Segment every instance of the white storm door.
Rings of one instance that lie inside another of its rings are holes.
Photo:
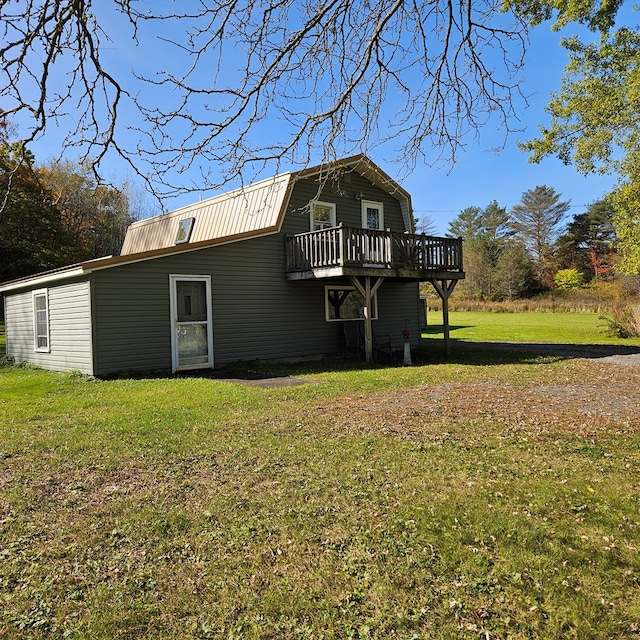
[[[213,368],[213,341],[211,299],[211,287],[210,276],[200,276],[170,275],[170,300],[172,324],[171,340],[172,354],[172,371],[200,368]]]

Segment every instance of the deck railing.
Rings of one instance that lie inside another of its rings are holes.
[[[286,240],[286,272],[306,271],[317,268],[346,267],[374,267],[394,269],[408,269],[412,270],[461,272],[463,268],[462,259],[462,240],[458,238],[448,238],[423,235],[338,226],[323,230],[288,236]]]

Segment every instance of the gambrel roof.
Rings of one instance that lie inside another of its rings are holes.
[[[292,174],[285,173],[231,192],[216,196],[159,216],[134,223],[129,227],[122,247],[121,256],[176,246],[176,235],[180,221],[193,219],[193,227],[189,239],[189,244],[194,245],[204,242],[226,238],[240,239],[258,233],[262,234],[278,230],[282,212],[287,201]]]
[[[409,194],[390,178],[364,155],[359,155],[341,161],[293,173],[285,173],[209,199],[195,203],[172,212],[134,223],[129,227],[122,249],[121,256],[171,248],[176,249],[176,235],[181,221],[192,219],[193,228],[186,248],[196,248],[203,243],[225,240],[238,240],[256,235],[263,235],[279,231],[293,186],[297,180],[316,176],[329,175],[338,169],[355,171],[399,200],[407,229],[413,229]]]
[[[365,156],[361,154],[352,157],[296,172],[288,172],[193,204],[168,213],[133,223],[128,229],[120,256],[96,259],[13,281],[0,285],[0,292],[41,284],[89,273],[110,267],[247,239],[279,232],[288,206],[290,196],[296,181],[317,176],[321,179],[335,174],[340,171],[354,171],[398,200],[405,223],[405,229],[413,231],[414,227],[410,195],[381,169]],[[193,218],[191,233],[186,241],[177,242],[180,222]]]

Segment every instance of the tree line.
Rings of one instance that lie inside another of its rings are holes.
[[[472,298],[498,300],[521,298],[539,293],[554,287],[564,289],[575,288],[596,278],[612,277],[612,268],[618,261],[616,246],[617,239],[613,221],[615,209],[607,199],[590,204],[583,212],[576,214],[565,224],[571,202],[561,200],[561,195],[548,186],[538,186],[524,192],[519,203],[508,210],[495,200],[484,207],[470,206],[461,211],[451,222],[448,229],[448,236],[464,238],[464,264],[466,279],[460,285],[460,293]]]
[[[118,255],[128,226],[141,214],[136,208],[136,193],[127,183],[116,187],[99,184],[88,165],[63,159],[38,166],[33,155],[21,142],[9,142],[10,124],[0,121],[0,282],[106,255]]]
[[[509,211],[494,201],[484,207],[470,206],[461,211],[449,225],[447,235],[465,239],[465,280],[460,286],[461,292],[470,297],[485,299],[512,299],[534,294],[556,285],[568,287],[610,274],[612,265],[617,262],[616,233],[613,224],[615,209],[608,200],[597,201],[562,227],[570,206],[553,188],[539,186],[524,193],[520,202]],[[60,159],[39,166],[23,142],[9,142],[10,124],[0,120],[0,282],[94,258],[119,253],[128,226],[141,216],[141,202],[129,185],[109,186],[98,183],[89,165]],[[417,220],[417,232],[432,232],[432,221]]]

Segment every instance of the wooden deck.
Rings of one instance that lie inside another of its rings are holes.
[[[383,282],[398,280],[429,281],[442,299],[443,312],[444,337],[447,354],[450,350],[448,311],[448,300],[458,281],[464,278],[462,248],[462,239],[450,238],[348,227],[340,226],[286,237],[286,279],[291,280],[304,280],[326,278],[347,278],[364,298],[365,353],[367,362],[373,361],[373,335],[370,311],[374,295]]]
[[[286,277],[290,280],[298,280],[347,276],[369,276],[418,280],[448,280],[464,278],[462,255],[462,239],[440,237],[338,226],[328,229],[289,236],[286,239]]]

